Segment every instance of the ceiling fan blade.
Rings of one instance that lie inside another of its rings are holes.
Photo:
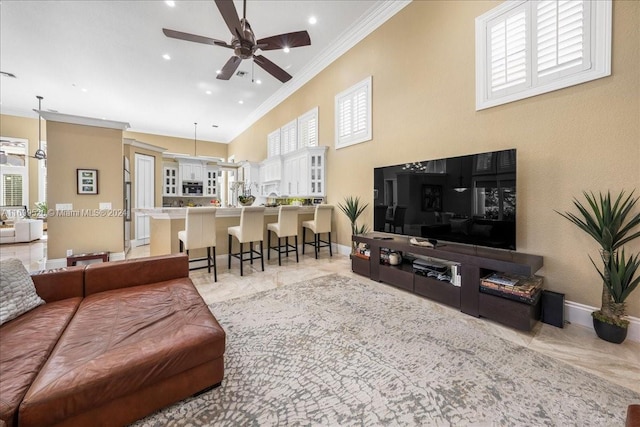
[[[223,41],[215,39],[197,35],[182,32],[169,29],[163,28],[163,32],[167,37],[204,44],[213,45],[230,48],[234,48],[232,46]]]
[[[265,50],[269,50],[282,49],[286,47],[292,48],[296,47],[307,46],[311,44],[310,37],[307,31],[299,31],[290,33],[282,34],[265,38],[256,41],[256,44],[265,46],[260,46],[260,49]]]
[[[254,55],[253,57],[256,64],[272,75],[279,80],[284,83],[288,81],[293,77],[288,73],[265,57],[261,55]]]
[[[242,60],[236,56],[232,56],[227,62],[222,69],[220,74],[218,74],[217,79],[225,80],[229,80],[235,72],[239,65]]]
[[[215,0],[217,7],[232,35],[233,35],[241,39],[243,38],[243,32],[238,15],[236,9],[232,0]]]

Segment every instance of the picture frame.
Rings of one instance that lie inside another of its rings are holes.
[[[442,185],[434,185],[422,184],[422,198],[421,202],[422,211],[442,211]]]
[[[77,194],[82,195],[94,195],[98,194],[98,169],[77,169]]]

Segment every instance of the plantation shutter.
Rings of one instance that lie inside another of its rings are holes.
[[[490,96],[501,96],[521,90],[529,85],[528,35],[527,16],[527,4],[524,4],[490,22],[488,28],[490,69],[488,86],[490,90]]]
[[[548,80],[584,69],[590,68],[587,34],[585,27],[585,23],[589,18],[590,7],[582,0],[549,0],[535,3],[536,10],[535,41],[537,56],[537,66],[536,77],[540,80]]]
[[[272,132],[267,136],[268,152],[268,157],[272,157],[275,156],[280,155],[281,149],[281,133],[279,129],[273,132]]]
[[[293,120],[281,128],[281,150],[282,154],[286,154],[295,151],[297,147],[297,121]]]
[[[371,139],[371,78],[369,77],[336,97],[336,144],[337,148],[369,140]]]
[[[8,206],[17,206],[24,205],[23,200],[23,186],[22,175],[18,174],[3,174],[3,180],[4,192],[3,205]]]
[[[318,145],[318,129],[317,125],[318,121],[318,110],[317,107],[312,110],[304,114],[298,118],[298,148],[310,147]]]

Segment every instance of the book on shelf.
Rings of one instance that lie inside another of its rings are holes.
[[[506,274],[497,273],[493,273],[486,277],[481,280],[503,286],[513,286],[517,284],[520,278]]]
[[[501,296],[533,304],[538,297],[543,284],[543,278],[540,276],[534,276],[529,277],[523,276],[510,276],[511,279],[515,279],[517,281],[512,285],[504,285],[488,279],[490,276],[485,277],[481,281],[481,291],[487,293],[494,295]]]

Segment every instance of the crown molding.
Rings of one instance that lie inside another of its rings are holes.
[[[245,119],[239,127],[235,129],[229,141],[229,143],[267,113],[294,93],[328,66],[384,23],[409,4],[412,0],[384,0],[375,5],[352,27],[337,37],[338,41],[327,48],[311,62],[304,67],[289,81],[264,102]]]
[[[121,130],[125,130],[130,127],[129,123],[109,120],[104,120],[95,118],[72,115],[39,110],[34,109],[34,111],[47,121],[66,123],[104,128]]]
[[[129,138],[123,138],[123,144],[155,152],[165,152],[168,150],[165,148],[157,146],[133,139]]]

